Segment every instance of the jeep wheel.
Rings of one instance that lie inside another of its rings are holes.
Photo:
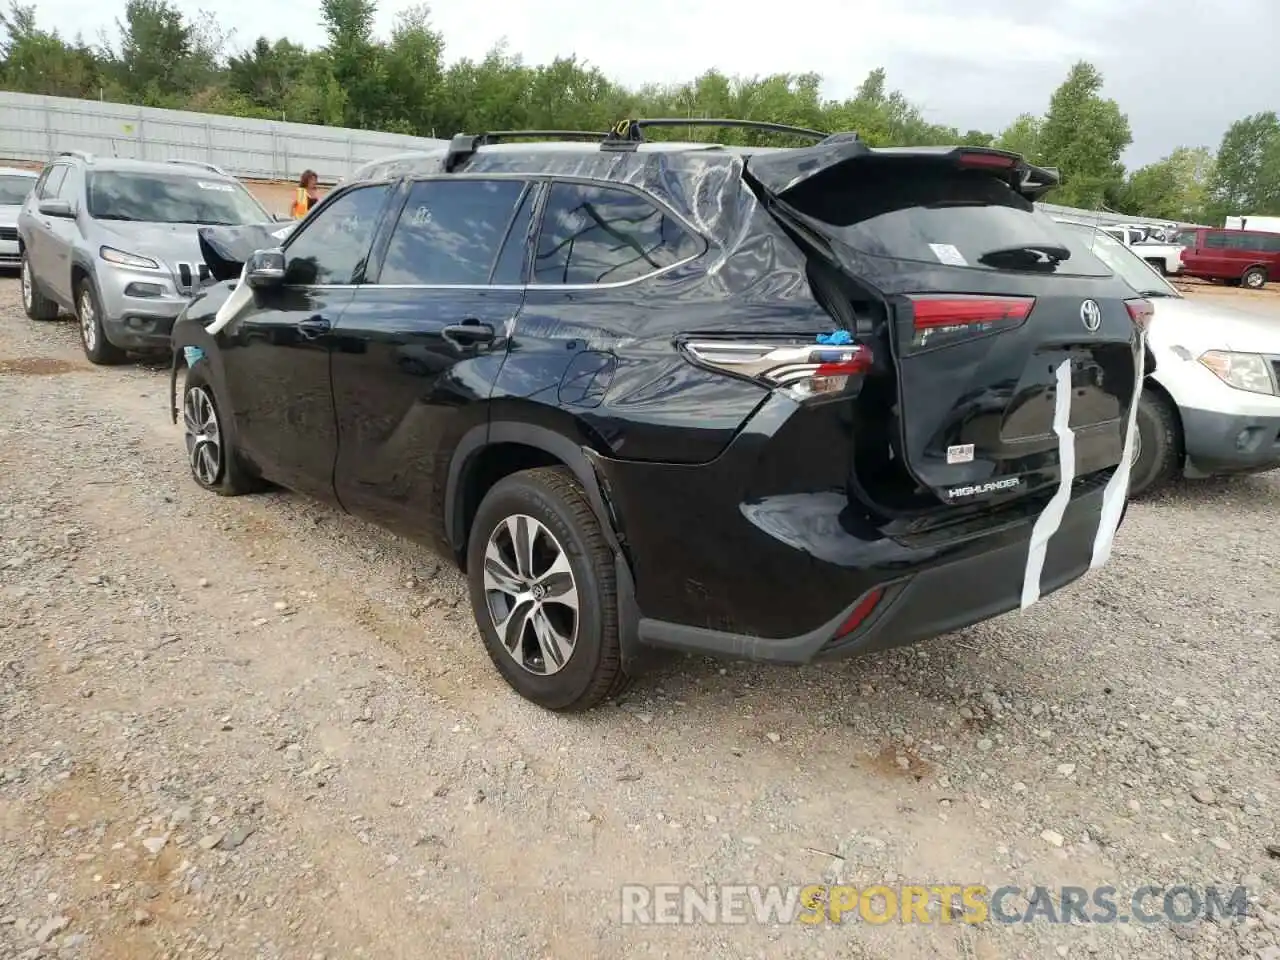
[[[76,314],[80,329],[82,344],[86,357],[93,363],[99,365],[113,365],[121,363],[126,359],[125,352],[109,341],[104,333],[100,304],[94,287],[88,277],[80,280],[76,288]]]
[[[1180,457],[1181,431],[1176,412],[1165,398],[1145,389],[1140,396],[1130,471],[1129,496],[1136,499],[1156,490],[1170,481],[1177,474]]]
[[[40,291],[29,262],[27,251],[24,249],[21,256],[20,274],[22,299],[25,312],[29,319],[36,321],[47,321],[56,319],[59,314],[58,304],[43,295]]]
[[[594,512],[576,478],[564,467],[528,470],[500,480],[482,500],[470,532],[467,567],[472,607],[488,654],[503,677],[523,697],[549,710],[584,711],[623,691],[630,679],[622,669],[613,556]]]
[[[1253,267],[1245,271],[1241,278],[1241,283],[1246,287],[1250,289],[1261,289],[1265,286],[1267,278],[1266,271],[1261,267]]]

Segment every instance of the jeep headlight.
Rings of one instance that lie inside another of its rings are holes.
[[[1199,357],[1199,362],[1210,370],[1224,382],[1233,388],[1261,394],[1275,395],[1276,388],[1268,362],[1264,357],[1257,354],[1210,350]]]
[[[108,262],[129,267],[148,269],[159,269],[159,264],[153,259],[130,253],[106,246],[102,246],[99,252],[101,257]]]

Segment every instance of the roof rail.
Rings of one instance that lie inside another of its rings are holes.
[[[506,141],[520,139],[561,140],[570,141],[601,142],[608,136],[607,132],[560,130],[509,130],[507,131],[492,131],[476,135],[458,134],[452,138],[444,160],[444,168],[446,172],[451,172],[473,155],[480,147]]]
[[[614,144],[619,141],[631,143],[644,141],[644,129],[654,127],[725,127],[794,135],[818,141],[826,140],[832,135],[821,131],[790,125],[761,121],[720,118],[659,118],[655,119],[628,119],[620,121],[610,132],[607,139]],[[841,137],[848,138],[849,134],[840,134]],[[852,137],[856,140],[857,134],[853,133]]]
[[[169,158],[165,162],[172,164],[194,166],[204,169],[221,176],[229,176],[225,170],[214,164],[205,161],[193,160],[182,158]]]
[[[94,158],[93,154],[84,150],[63,150],[58,153],[58,157],[75,157],[83,160],[91,163]]]

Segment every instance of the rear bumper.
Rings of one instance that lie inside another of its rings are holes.
[[[752,497],[750,476],[765,476],[771,486],[785,486],[792,478],[772,471],[768,434],[745,430],[716,461],[701,466],[595,460],[619,523],[634,574],[639,638],[645,644],[737,658],[792,663],[847,657],[917,642],[1019,608],[1032,528],[1050,495],[1027,497],[1001,511],[998,526],[981,516],[969,529],[887,538],[860,517],[845,494],[824,483],[822,489]],[[1040,583],[1042,596],[1069,584],[1089,570],[1108,471],[1077,482],[1060,528],[1049,544]],[[879,591],[880,599],[854,630],[843,630],[851,614]],[[818,444],[817,455],[833,461],[833,477],[843,470],[830,444]],[[771,417],[767,407],[751,422],[755,427]]]
[[[1230,414],[1184,407],[1180,411],[1187,457],[1186,472],[1189,476],[1198,477],[1224,474],[1260,472],[1280,468],[1280,414],[1269,416],[1247,414]]]

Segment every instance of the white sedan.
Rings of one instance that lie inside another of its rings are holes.
[[[1179,474],[1191,478],[1262,472],[1280,468],[1280,318],[1264,319],[1208,300],[1185,297],[1121,242],[1089,225],[1061,221],[1067,229],[1088,233],[1093,252],[1155,306],[1155,315],[1148,330],[1148,345],[1156,366],[1145,382],[1138,411],[1131,489],[1133,497],[1155,489]]]

